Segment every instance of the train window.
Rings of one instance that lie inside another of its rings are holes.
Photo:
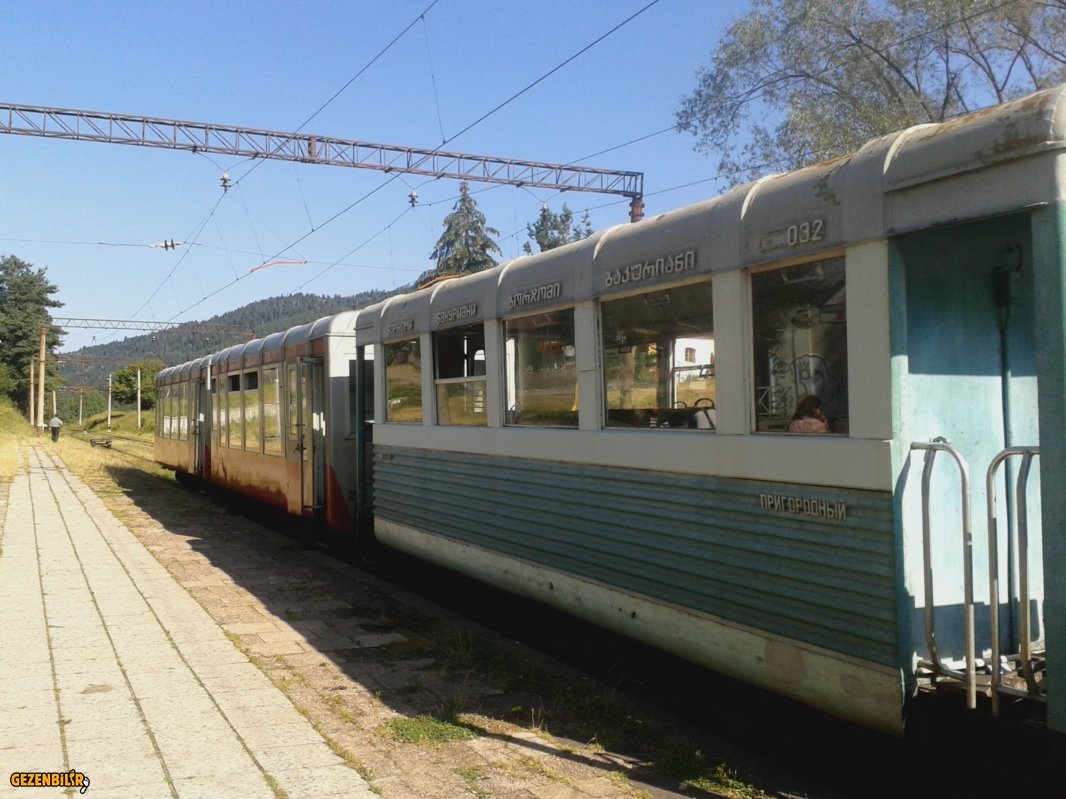
[[[791,267],[751,274],[754,358],[756,431],[826,433],[848,433],[847,359],[844,258],[840,257]]]
[[[175,384],[170,387],[170,392],[168,400],[168,408],[170,419],[169,437],[173,439],[178,438],[178,422],[177,418],[179,409],[177,397],[178,388]]]
[[[575,362],[574,309],[564,309],[505,321],[507,423],[517,425],[577,427],[577,411],[577,376]]]
[[[228,376],[228,389],[226,397],[226,412],[228,416],[228,446],[237,449],[243,448],[243,417],[242,396],[240,388],[240,374],[233,374]]]
[[[226,410],[227,396],[227,385],[224,379],[220,376],[216,376],[215,383],[215,392],[212,397],[214,407],[217,441],[219,447],[228,447],[227,414]]]
[[[182,440],[188,440],[188,393],[189,385],[186,383],[182,383],[176,387],[178,389],[176,420],[177,428],[176,437]]]
[[[264,367],[262,385],[263,431],[263,444],[264,452],[271,454],[280,454],[282,450],[280,419],[280,376],[278,366]]]
[[[245,450],[256,452],[261,451],[261,428],[259,379],[259,373],[255,371],[245,372],[243,379],[244,386],[243,397]]]
[[[298,411],[298,391],[297,366],[289,364],[287,368],[287,437],[294,442],[299,438],[300,433],[299,424],[300,419]]]
[[[603,354],[607,427],[642,427],[713,431],[717,428],[715,360],[711,282],[701,283],[641,294],[602,303]]]
[[[408,422],[417,423],[422,421],[422,399],[420,343],[418,338],[384,344],[386,388],[387,401],[386,406],[386,420],[390,422]]]
[[[487,424],[485,389],[486,385],[484,324],[478,323],[434,333],[434,347],[436,362],[436,394],[438,423],[444,425],[483,426]]]
[[[159,400],[159,404],[161,415],[161,437],[170,438],[171,417],[170,416],[169,401],[171,386],[164,386],[162,389],[162,394]]]

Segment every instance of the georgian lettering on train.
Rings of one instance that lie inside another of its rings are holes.
[[[562,294],[562,284],[558,281],[511,294],[508,298],[508,309],[514,309],[558,299]]]
[[[414,329],[414,319],[407,319],[389,323],[385,325],[385,336],[390,337],[409,332]]]
[[[608,272],[605,277],[605,287],[609,288],[615,286],[641,282],[678,275],[684,272],[695,269],[697,259],[695,250],[688,250],[673,254],[658,257],[654,259],[635,264]]]
[[[448,308],[437,312],[435,316],[435,321],[437,325],[443,325],[468,319],[477,315],[478,309],[478,304],[474,302]]]

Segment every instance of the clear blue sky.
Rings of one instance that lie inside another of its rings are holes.
[[[378,171],[263,161],[218,203],[222,171],[241,179],[252,165],[231,157],[0,134],[0,254],[17,256],[47,271],[63,304],[56,317],[198,321],[261,298],[292,293],[348,294],[403,285],[431,266],[429,255],[458,193],[458,182],[403,175],[329,224],[324,222],[391,178]],[[431,4],[432,0],[361,2],[52,2],[7,0],[0,18],[5,65],[0,76],[0,102],[132,114],[288,131],[295,130]],[[426,15],[304,128],[304,132],[406,146],[434,148],[645,6],[649,0],[439,0]],[[446,145],[452,151],[560,163],[570,162],[669,127],[678,104],[729,23],[748,9],[742,0],[662,0],[509,105]],[[667,132],[582,162],[586,165],[644,172],[649,216],[715,195],[727,187],[713,179],[715,160],[692,151],[693,137]],[[470,184],[489,225],[499,229],[504,258],[516,257],[543,202],[558,212],[564,200],[579,216],[587,207],[596,230],[627,221],[627,200],[606,195]],[[63,350],[132,335],[71,328]],[[192,241],[197,242],[170,252],[147,246],[168,239]],[[252,269],[273,256],[310,263]],[[410,210],[407,195],[416,187],[420,205]]]

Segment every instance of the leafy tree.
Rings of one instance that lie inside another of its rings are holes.
[[[463,180],[460,184],[460,196],[450,213],[443,220],[444,231],[438,240],[430,257],[436,261],[435,276],[474,273],[496,265],[497,261],[492,257],[492,253],[503,254],[492,237],[501,235],[497,229],[486,226],[486,218],[478,209],[476,201],[470,196],[467,182]]]
[[[17,388],[17,379],[11,367],[6,363],[0,363],[0,396],[5,396],[9,397],[13,396]]]
[[[137,374],[139,368],[141,376],[141,410],[147,410],[153,408],[155,404],[155,380],[158,372],[164,368],[165,364],[159,360],[149,359],[132,363],[115,372],[112,379],[112,400],[122,404],[137,403]]]
[[[708,65],[699,71],[697,88],[684,98],[675,118],[679,130],[693,133],[698,151],[718,154],[720,172],[750,179],[772,170],[786,171],[856,150],[865,141],[918,123],[937,122],[1066,80],[1066,0],[753,0],[753,10],[735,22],[716,46]]]
[[[87,420],[97,414],[105,412],[107,407],[106,394],[96,390],[86,390],[85,393],[65,391],[60,394],[58,400],[58,413],[61,419],[68,423],[75,423],[79,418],[79,412],[83,420]]]
[[[573,223],[573,211],[564,203],[561,213],[557,214],[551,211],[546,204],[542,207],[536,223],[527,224],[527,235],[538,245],[540,253],[568,243],[586,238],[593,233],[587,210],[584,214],[580,225]],[[523,251],[532,255],[533,249],[527,241],[523,246]]]
[[[0,257],[0,362],[7,377],[6,392],[25,408],[29,395],[29,370],[31,359],[39,353],[40,331],[43,326],[49,326],[49,331],[46,336],[46,352],[53,355],[63,331],[50,326],[49,309],[61,307],[62,303],[52,297],[59,289],[47,279],[46,269],[34,269],[32,265],[14,256]],[[46,391],[52,391],[58,383],[57,366],[54,358],[46,358]]]

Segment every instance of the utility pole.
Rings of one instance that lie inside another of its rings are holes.
[[[83,424],[83,415],[84,395],[88,392],[95,391],[96,389],[89,385],[73,385],[68,387],[70,391],[78,395],[79,399],[78,422],[79,426]]]
[[[111,430],[112,404],[112,375],[108,374],[108,400],[107,423],[107,429],[110,434]]]
[[[28,420],[32,428],[36,429],[35,420],[35,406],[36,356],[31,355],[30,359],[29,374],[29,392],[28,415]]]
[[[139,432],[142,427],[141,404],[141,369],[138,365],[137,372],[137,428]]]
[[[39,384],[37,396],[37,422],[35,428],[35,432],[38,437],[42,434],[44,426],[44,406],[45,386],[46,364],[46,338],[48,330],[48,326],[41,326],[40,333],[38,362],[39,374]]]

